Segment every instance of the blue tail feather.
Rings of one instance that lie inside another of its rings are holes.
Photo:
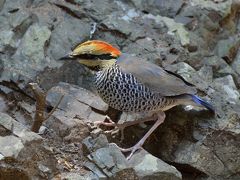
[[[213,112],[215,112],[215,110],[213,106],[209,103],[205,101],[199,97],[195,95],[191,95],[193,101],[197,104],[201,105],[205,107],[209,110]]]

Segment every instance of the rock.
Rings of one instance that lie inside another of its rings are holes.
[[[240,95],[238,91],[231,75],[229,75],[224,77],[215,79],[213,82],[216,90],[222,93],[222,97],[230,103],[234,104],[240,101],[239,100]]]
[[[208,175],[212,177],[223,179],[229,178],[232,179],[237,179],[240,177],[237,174],[239,171],[239,165],[238,167],[239,159],[239,150],[237,150],[239,146],[239,135],[234,137],[231,133],[224,131],[215,131],[207,136],[203,142],[196,143],[195,145],[186,145],[185,150],[180,150],[175,153],[177,163],[186,164],[190,164]],[[235,172],[236,174],[229,177],[230,172]],[[223,155],[224,151],[229,151],[228,155]],[[226,161],[226,158],[231,159],[230,161]],[[228,143],[227,147],[225,143]]]
[[[7,109],[7,104],[6,100],[2,97],[0,95],[0,112],[5,112]]]
[[[64,95],[58,107],[50,119],[46,121],[46,126],[51,129],[52,129],[62,138],[66,141],[71,142],[81,141],[83,139],[89,134],[87,123],[91,123],[95,121],[105,120],[106,116],[98,113],[98,111],[105,113],[108,109],[108,105],[98,96],[87,90],[80,87],[60,82],[58,86],[54,87],[48,91],[47,97],[47,101],[53,108],[61,98],[62,95]]]
[[[223,127],[224,127],[224,130],[228,131],[236,135],[237,137],[240,133],[240,118],[238,114],[236,113],[234,113],[230,115],[227,119],[227,120],[225,119]]]
[[[185,80],[190,81],[192,80],[192,75],[193,77],[196,72],[196,70],[186,63],[182,62],[166,67],[166,69],[171,70],[173,72],[175,72],[183,77]]]
[[[208,89],[209,85],[210,82],[211,84],[211,81],[206,81],[206,75],[203,77],[198,76],[201,75],[201,72],[199,73],[193,68],[191,66],[184,62],[180,62],[172,65],[170,65],[165,67],[165,69],[170,70],[168,71],[174,72],[181,76],[182,77],[188,82],[195,85],[197,88],[203,91],[206,91]]]
[[[231,13],[231,10],[232,0],[224,1],[217,3],[213,2],[213,1],[197,0],[191,0],[191,5],[193,6],[197,6],[201,8],[201,9],[205,9],[209,11],[214,11],[218,13],[223,17],[225,17]]]
[[[206,65],[202,66],[202,67],[198,72],[199,76],[201,76],[201,78],[205,81],[209,83],[213,81],[213,71],[211,66],[207,66]]]
[[[6,136],[4,137],[0,137],[0,152],[5,158],[10,157],[17,158],[19,153],[21,152],[24,147],[24,146],[21,141],[22,140],[14,136]]]
[[[160,0],[140,1],[136,0],[132,0],[132,1],[136,7],[142,11],[147,12],[152,14],[157,15],[165,16],[173,18],[178,13],[182,6],[183,6],[184,2],[183,0],[172,0],[168,1]]]
[[[88,173],[84,175],[81,174],[76,172],[75,173],[73,172],[64,172],[66,173],[61,173],[61,174],[54,178],[52,179],[54,180],[58,180],[59,178],[67,180],[98,180],[98,177],[91,172]]]
[[[85,105],[104,112],[108,109],[108,105],[98,96],[87,90],[77,86],[62,82],[57,85],[59,86],[54,87],[50,90],[48,92],[47,101],[53,106],[57,103],[61,96],[64,95],[64,98],[66,98],[67,98],[65,101],[65,99],[62,100],[62,104],[61,102],[59,108],[64,110],[69,102],[66,101],[69,101],[67,99],[69,99],[74,100],[79,103],[81,103]]]
[[[82,141],[83,143],[83,152],[86,154],[84,155],[89,154],[95,151],[100,148],[104,147],[108,145],[108,141],[105,135],[101,134],[98,137],[94,138],[93,138],[90,136],[89,136]]]
[[[46,42],[49,38],[51,33],[49,29],[45,26],[40,26],[36,24],[30,27],[22,39],[17,51],[16,52],[12,57],[12,61],[5,61],[4,64],[4,69],[6,69],[5,73],[7,74],[3,75],[3,77],[7,80],[11,79],[15,80],[21,77],[25,80],[28,81],[34,77],[38,71],[43,70],[43,69],[47,64],[44,53],[44,47]],[[21,61],[18,60],[20,59]]]
[[[180,172],[174,167],[155,157],[144,150],[141,150],[139,151],[133,155],[129,162],[130,166],[133,167],[136,172],[137,176],[138,174],[139,179],[153,179],[151,180],[158,179],[171,179],[173,180],[182,179],[182,176]]]
[[[23,32],[19,32],[20,30],[20,26],[22,26],[24,25],[22,24],[30,18],[30,14],[27,12],[23,10],[20,10],[15,13],[11,14],[9,18],[9,22],[11,27],[14,28],[15,31],[19,31],[17,32],[20,33],[25,33],[25,32],[29,26],[25,27],[27,28],[21,28],[24,29]],[[18,30],[17,29],[18,27]]]
[[[133,18],[136,18],[140,16],[140,13],[136,11],[134,10],[136,9],[131,9],[127,11],[126,15],[125,15],[122,17],[120,18],[126,21],[130,21],[135,19]]]
[[[175,20],[167,17],[163,17],[158,15],[157,16],[147,15],[146,18],[154,19],[157,22],[155,23],[160,23],[162,22],[167,26],[168,30],[168,34],[174,35],[178,38],[181,43],[182,46],[186,46],[189,45],[190,42],[189,35],[188,31],[187,31],[182,23],[178,23],[174,21]]]
[[[88,169],[92,171],[97,178],[98,179],[104,179],[102,180],[108,179],[106,174],[105,174],[101,171],[102,170],[98,168],[100,167],[96,167],[98,166],[91,162],[85,162],[84,166]]]
[[[68,133],[61,133],[65,135],[63,139],[66,142],[72,143],[73,142],[82,142],[83,139],[89,135],[89,129],[87,125],[86,124],[86,123],[80,121],[80,122],[78,121],[76,125],[72,127],[67,127],[69,128],[65,130],[66,132],[69,131]]]
[[[123,179],[128,177],[130,179],[135,179],[136,177],[134,170],[127,165],[127,163],[126,159],[117,146],[113,144],[109,144],[105,135],[100,134],[99,136],[94,139],[91,137],[84,139],[83,143],[84,153],[88,158],[91,161],[86,163],[85,162],[85,166],[98,176],[99,178],[106,179],[108,178],[113,179]]]
[[[151,155],[144,150],[142,150],[133,155],[133,156],[128,163],[125,158],[116,146],[112,144],[108,144],[106,137],[107,136],[101,135],[94,139],[90,137],[86,138],[83,142],[84,147],[85,151],[85,155],[90,153],[87,158],[94,164],[88,163],[84,165],[86,166],[94,172],[98,172],[98,176],[104,179],[107,177],[121,179],[124,177],[128,177],[128,179],[160,179],[158,178],[165,179],[181,179],[182,177],[180,172],[176,170],[173,166],[171,166],[159,159]],[[136,174],[132,169],[131,171],[132,167],[136,172]],[[132,178],[129,178],[131,174]]]
[[[51,59],[57,60],[62,57],[69,53],[72,47],[85,40],[89,36],[90,28],[91,30],[90,24],[86,22],[80,21],[79,20],[74,18],[67,17],[62,20],[52,32],[51,37],[49,44],[49,49],[48,47],[47,53]]]
[[[235,59],[231,65],[232,69],[235,71],[236,71],[237,74],[240,75],[240,52],[239,49],[237,55]]]
[[[27,1],[29,0],[19,0],[18,2],[6,1],[4,1],[4,5],[3,12],[5,14],[9,13],[13,13],[19,10],[20,9],[21,9],[27,6],[29,2]]]
[[[139,37],[143,37],[145,36],[145,32],[144,31],[139,24],[133,24],[124,16],[121,17],[118,13],[114,13],[113,15],[109,15],[103,22],[102,21],[103,27],[107,27],[108,31],[114,31],[118,32],[121,39],[126,39],[135,40]],[[114,45],[116,43],[110,43]],[[120,28],[123,27],[125,28]]]
[[[53,156],[52,152],[45,148],[42,141],[43,139],[38,135],[30,131],[25,127],[16,121],[6,114],[0,113],[0,145],[0,156],[1,154],[0,162],[0,166],[4,168],[0,168],[0,178],[8,178],[13,176],[19,174],[19,177],[29,177],[38,178],[40,177],[45,178],[49,178],[53,177],[56,172],[56,160]],[[3,133],[1,128],[5,129]],[[38,155],[36,158],[36,154]],[[11,161],[8,160],[11,159]]]
[[[33,24],[28,30],[24,36],[18,49],[18,50],[14,56],[14,58],[19,59],[23,59],[23,61],[27,61],[29,63],[33,63],[41,65],[43,65],[45,56],[44,55],[44,46],[46,42],[49,38],[51,34],[51,31],[45,26],[41,26],[37,24]]]
[[[166,17],[162,17],[163,22],[165,23],[168,28],[168,33],[172,33],[175,34],[180,41],[182,46],[186,46],[189,45],[190,41],[188,32],[186,30],[183,25],[184,24],[178,23],[177,23],[172,19]]]
[[[2,52],[4,52],[6,47],[8,46],[12,47],[16,47],[15,46],[13,39],[14,33],[11,31],[7,30],[5,31],[1,31],[0,36],[0,52],[4,53]]]
[[[219,57],[215,55],[209,55],[211,56],[206,56],[202,58],[202,60],[197,57],[196,60],[193,56],[191,59],[191,61],[189,61],[189,65],[190,64],[194,67],[198,69],[202,67],[203,66],[210,66],[212,69],[213,73],[213,77],[216,78],[225,76],[230,74],[231,75],[235,77],[233,78],[237,78],[238,75],[237,74],[233,69],[226,61]],[[198,56],[200,56],[199,53]]]
[[[89,135],[89,130],[87,125],[84,121],[77,118],[73,118],[72,115],[68,114],[67,115],[65,111],[57,110],[56,110],[50,118],[45,122],[45,126],[50,129],[54,131],[58,137],[67,142],[78,142],[80,141]]]
[[[236,37],[230,37],[230,38],[222,40],[219,41],[215,49],[216,54],[220,57],[224,59],[228,64],[232,63],[236,56],[237,52],[239,48],[240,42],[240,38]]]
[[[106,15],[112,14],[113,12],[120,11],[122,7],[118,5],[117,1],[114,1],[102,0],[100,4],[99,4],[94,1],[89,1],[75,0],[76,3],[81,6],[85,8],[86,11],[91,12],[91,15],[87,13],[86,14],[91,16],[93,20],[100,22],[105,19]]]
[[[102,115],[96,112],[92,111],[88,117],[88,119],[90,122],[99,121],[104,121],[106,119],[106,115]]]
[[[92,86],[93,78],[92,74],[85,68],[80,64],[77,62],[71,61],[73,62],[66,62],[62,67],[58,68],[51,69],[53,68],[46,68],[44,72],[39,74],[38,73],[39,82],[40,86],[44,89],[48,90],[55,86],[57,86],[59,82],[66,82],[72,84],[76,84],[80,86],[81,87],[94,91],[95,88]]]
[[[118,148],[114,145],[108,145],[108,146],[98,149],[94,152],[89,155],[88,158],[98,166],[96,167],[100,167],[103,172],[103,173],[107,175],[107,177],[117,177],[116,174],[117,173],[121,172],[119,171],[124,171],[129,169],[128,165],[127,167],[127,162],[124,156]],[[123,172],[122,174],[124,174]],[[132,171],[133,173],[133,170]]]
[[[2,126],[6,129],[10,130],[14,135],[19,137],[20,138],[21,138],[22,143],[28,143],[32,141],[40,141],[43,139],[38,135],[28,130],[18,122],[12,119],[9,115],[1,113],[0,115],[1,117],[0,122],[1,126]]]
[[[0,11],[1,11],[4,5],[5,1],[6,0],[0,0]]]

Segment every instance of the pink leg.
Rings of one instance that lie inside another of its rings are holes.
[[[116,127],[116,123],[111,120],[110,117],[106,116],[106,118],[104,121],[95,121],[94,124],[98,126],[100,125],[104,125],[110,127]],[[105,122],[106,119],[110,122]]]
[[[115,134],[119,132],[119,129],[121,133],[121,137],[120,141],[122,142],[124,139],[124,129],[127,127],[142,123],[149,121],[151,121],[155,120],[155,116],[145,118],[137,120],[124,122],[123,124],[118,124],[114,122],[107,116],[106,115],[106,120],[107,118],[108,122],[102,121],[95,121],[94,124],[98,126],[101,125],[107,126],[110,127],[116,127],[113,130],[105,131],[107,133],[111,133]]]
[[[127,152],[131,151],[130,155],[127,158],[128,161],[132,156],[138,149],[142,148],[142,146],[146,140],[158,126],[164,122],[165,117],[165,113],[163,112],[159,112],[158,114],[158,118],[154,125],[151,128],[144,136],[139,142],[132,147],[124,149],[125,148],[120,148],[119,146],[119,149],[123,152]]]

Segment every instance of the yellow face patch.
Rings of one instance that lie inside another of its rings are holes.
[[[91,68],[92,67],[100,67],[98,68],[102,69],[112,66],[116,61],[116,59],[104,60],[93,60],[83,59],[79,59],[78,61],[79,63]]]

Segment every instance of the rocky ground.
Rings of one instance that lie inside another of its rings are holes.
[[[16,1],[0,0],[0,158],[0,179],[65,179],[192,179],[202,180],[209,179],[240,179],[240,90],[240,0],[234,0],[128,0],[103,0],[99,1],[69,0],[20,0]],[[137,55],[179,74],[189,81],[197,86],[199,95],[213,104],[217,110],[215,116],[204,110],[199,109],[191,110],[181,107],[176,107],[166,112],[167,118],[164,124],[159,127],[144,145],[144,149],[135,154],[130,161],[126,161],[125,156],[110,142],[114,142],[123,147],[128,147],[136,143],[151,126],[151,122],[132,127],[126,128],[124,132],[125,138],[121,143],[119,133],[105,133],[99,128],[92,125],[94,121],[105,119],[107,115],[123,124],[125,120],[133,120],[135,116],[119,112],[108,107],[96,94],[92,84],[92,73],[82,66],[73,62],[62,62],[57,60],[78,43],[89,39],[93,28],[96,24],[96,30],[91,38],[104,40],[118,47],[121,51]],[[54,113],[46,119],[38,133],[31,132],[31,127],[37,113],[36,108],[36,97],[29,86],[29,82],[36,82],[43,90],[46,97],[45,118],[49,112]]]

